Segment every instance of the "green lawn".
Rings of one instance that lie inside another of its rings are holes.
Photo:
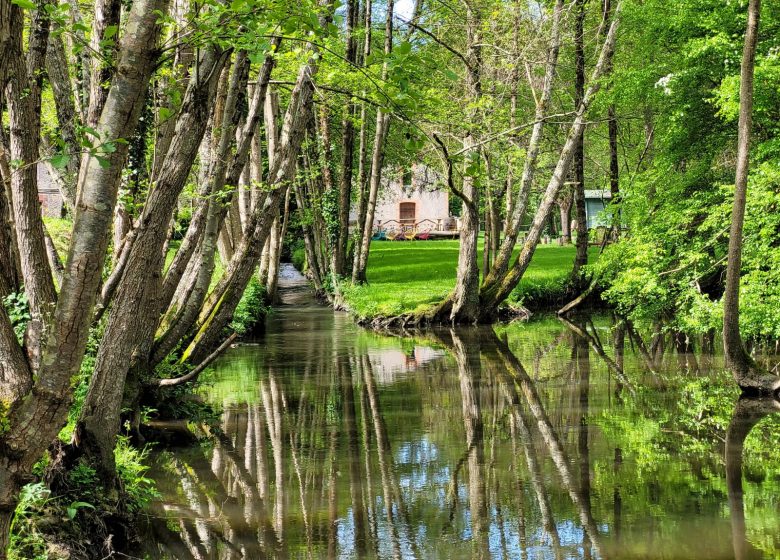
[[[420,310],[443,299],[454,287],[459,242],[454,240],[402,242],[384,241],[372,243],[367,273],[368,285],[345,288],[345,300],[351,310],[361,318],[397,314]],[[532,262],[522,281],[510,299],[532,306],[552,302],[563,297],[564,286],[572,267],[575,251],[574,246],[541,245],[537,248]],[[598,247],[592,247],[589,254],[591,261],[598,257]]]

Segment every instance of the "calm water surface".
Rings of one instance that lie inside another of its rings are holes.
[[[780,427],[773,402],[738,401],[717,356],[682,354],[655,346],[605,317],[569,325],[552,318],[496,328],[442,329],[404,337],[384,336],[360,329],[345,315],[304,302],[280,307],[268,320],[266,334],[255,344],[238,346],[223,357],[211,374],[203,395],[222,410],[222,430],[196,446],[159,452],[155,473],[163,497],[153,510],[147,553],[151,558],[525,558],[530,559],[627,558],[780,558],[780,452],[776,449]]]

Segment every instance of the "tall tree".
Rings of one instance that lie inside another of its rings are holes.
[[[41,457],[65,422],[73,396],[71,381],[78,371],[85,351],[90,323],[108,242],[108,232],[117,198],[118,183],[128,151],[126,142],[117,142],[113,152],[106,154],[103,162],[97,161],[101,154],[87,153],[82,161],[72,238],[61,286],[53,313],[48,314],[47,335],[41,346],[40,360],[36,363],[27,358],[20,363],[17,343],[5,312],[0,312],[0,334],[4,356],[9,348],[16,358],[8,371],[17,389],[3,420],[7,427],[0,436],[0,559],[5,557],[9,539],[9,531],[21,488],[30,478],[33,466]],[[155,60],[160,29],[159,14],[167,8],[164,0],[135,0],[129,14],[125,32],[118,45],[118,64],[96,130],[100,138],[110,142],[131,135],[137,123]],[[18,46],[23,32],[21,8],[7,0],[1,0],[0,6],[0,43],[15,36]],[[39,269],[37,274],[51,274],[45,269]],[[9,22],[17,22],[17,26],[5,27]]]
[[[723,320],[723,340],[726,362],[738,385],[745,391],[757,392],[776,392],[780,386],[780,378],[762,371],[751,357],[746,350],[741,336],[739,322],[739,291],[742,263],[743,230],[746,207],[753,105],[754,71],[760,19],[760,0],[750,0],[748,4],[748,17],[741,65],[740,80],[737,158],[734,198],[729,235],[725,291],[723,298],[724,313]]]

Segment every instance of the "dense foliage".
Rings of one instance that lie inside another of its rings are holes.
[[[648,320],[665,319],[679,329],[693,333],[720,329],[722,317],[721,297],[725,275],[725,257],[733,192],[739,89],[739,71],[745,23],[745,2],[697,2],[643,2],[630,5],[619,47],[611,96],[626,119],[620,122],[625,143],[634,150],[624,159],[617,208],[625,231],[619,243],[609,246],[591,271],[606,290],[603,297],[634,318]],[[752,339],[777,339],[780,334],[779,300],[780,222],[777,211],[780,188],[778,129],[780,78],[779,41],[775,29],[780,18],[776,4],[765,3],[757,57],[752,160],[744,238],[741,323],[745,335]]]

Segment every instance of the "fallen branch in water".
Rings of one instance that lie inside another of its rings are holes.
[[[187,382],[197,380],[199,374],[209,366],[224,350],[228,348],[239,334],[234,332],[213,352],[206,357],[202,362],[185,375],[175,378],[159,379],[151,384],[161,387],[177,386]]]
[[[578,296],[573,300],[557,311],[558,316],[564,315],[579,305],[593,292],[596,287],[598,279],[594,278],[586,289]]]

